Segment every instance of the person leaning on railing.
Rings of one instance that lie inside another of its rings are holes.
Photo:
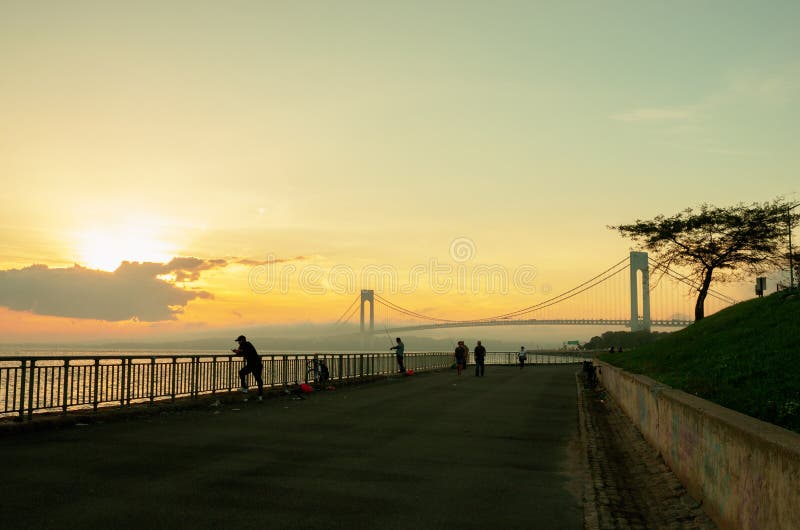
[[[235,341],[239,343],[239,348],[230,350],[236,354],[244,357],[245,361],[245,366],[239,372],[241,383],[240,391],[247,396],[249,391],[247,380],[247,375],[252,373],[257,383],[258,389],[258,401],[262,401],[263,397],[263,382],[262,377],[263,365],[261,359],[253,345],[247,340],[245,336],[241,335]],[[243,400],[247,402],[247,397]]]

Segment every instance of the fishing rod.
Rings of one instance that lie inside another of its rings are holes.
[[[389,333],[388,325],[389,321],[389,310],[388,306],[384,305],[386,309],[385,330],[386,335],[388,340],[390,344],[390,350],[393,346],[391,336]]]

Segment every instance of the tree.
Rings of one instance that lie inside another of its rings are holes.
[[[659,339],[667,336],[672,332],[655,332],[640,330],[631,332],[627,331],[606,331],[600,336],[594,336],[581,347],[585,350],[607,350],[611,347],[619,348],[621,347],[628,350],[654,342]]]
[[[787,203],[781,197],[770,202],[747,205],[741,204],[724,208],[703,204],[696,210],[690,208],[670,217],[660,215],[651,220],[638,220],[632,224],[608,227],[635,241],[654,254],[660,269],[675,266],[688,268],[697,288],[697,297],[695,305],[695,320],[699,322],[704,316],[704,303],[713,279],[722,282],[742,279],[744,274],[760,274],[786,265],[785,260],[789,230],[797,224],[796,216],[792,217],[787,214],[798,203]]]

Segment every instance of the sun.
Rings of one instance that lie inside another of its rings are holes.
[[[144,261],[164,263],[170,260],[174,254],[170,250],[169,245],[157,237],[154,231],[142,227],[126,226],[113,229],[93,229],[79,234],[78,255],[78,260],[80,264],[88,268],[109,271],[115,271],[123,261]]]

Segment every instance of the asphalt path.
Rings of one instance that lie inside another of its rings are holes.
[[[575,376],[578,366],[541,365],[518,368],[488,366],[486,376],[478,379],[469,372],[459,377],[452,371],[401,377],[313,394],[302,401],[283,396],[244,403],[237,396],[214,407],[209,399],[195,409],[47,431],[12,434],[0,439],[0,528],[327,528],[426,529],[471,528],[580,529],[584,527]]]

